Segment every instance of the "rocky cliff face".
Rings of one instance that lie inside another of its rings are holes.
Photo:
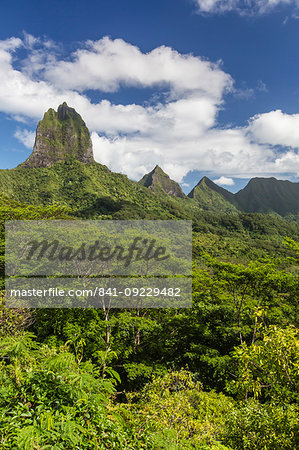
[[[170,195],[175,197],[179,197],[183,198],[186,197],[178,183],[170,179],[170,177],[157,165],[151,172],[145,175],[139,182],[141,184],[153,191],[152,192],[157,194],[162,193]]]
[[[36,137],[33,151],[26,161],[19,166],[23,167],[49,167],[58,162],[65,161],[73,157],[84,164],[94,163],[92,144],[89,131],[80,115],[72,108],[70,108],[65,102],[59,106],[57,112],[51,108],[45,114],[43,119],[39,122],[36,133]]]

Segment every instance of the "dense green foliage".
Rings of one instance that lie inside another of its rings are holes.
[[[197,204],[188,198],[186,206],[183,199],[172,198],[166,195],[156,196],[148,189],[131,181],[124,175],[111,172],[107,167],[100,164],[83,164],[73,158],[65,162],[57,164],[49,168],[26,168],[20,167],[13,170],[0,170],[0,190],[13,199],[30,204],[41,204],[46,205],[57,202],[77,210],[77,214],[86,217],[129,218],[162,218],[189,217],[195,213],[199,213],[199,209]]]
[[[245,199],[241,205],[236,200],[238,194],[232,194],[220,187],[204,176],[201,181],[191,192],[188,197],[184,196],[177,184],[173,181],[159,168],[144,177],[143,182],[136,183],[128,179],[125,175],[111,172],[106,166],[97,163],[85,164],[68,155],[67,160],[56,164],[51,167],[19,167],[9,170],[0,170],[0,192],[17,201],[37,205],[46,205],[58,203],[76,210],[76,214],[84,218],[112,218],[119,219],[156,218],[165,219],[177,218],[192,219],[194,223],[202,226],[206,223],[206,232],[213,224],[217,225],[212,230],[218,232],[217,228],[223,224],[224,230],[240,231],[246,229],[263,234],[271,232],[282,231],[277,229],[279,224],[286,229],[288,223],[275,212],[281,203],[286,206],[284,210],[278,211],[283,215],[288,214],[289,223],[298,223],[297,191],[299,183],[279,182],[279,195],[270,199],[268,181],[264,183],[250,182],[248,189],[256,185],[258,189],[256,194],[246,195],[247,188],[240,192],[241,197],[247,195],[251,202],[247,208]],[[273,212],[271,215],[247,213],[241,210]],[[283,183],[289,183],[286,192],[282,195],[280,189]],[[298,233],[298,227],[294,227],[285,234]],[[256,197],[260,203],[255,210],[252,205]],[[269,206],[272,201],[275,207]],[[172,196],[166,193],[172,191]],[[260,192],[265,190],[265,195]],[[284,197],[289,197],[287,202]]]
[[[1,238],[1,266],[3,271],[4,219],[42,219],[85,217],[117,218],[137,217],[192,217],[194,225],[193,248],[193,309],[136,310],[64,309],[6,309],[1,296],[0,314],[0,449],[176,449],[251,450],[294,449],[298,444],[298,335],[298,226],[294,220],[287,221],[277,216],[247,213],[228,215],[199,212],[192,198],[187,211],[179,199],[156,196],[121,175],[113,174],[103,166],[82,165],[74,161],[55,165],[51,170],[37,169],[16,169],[16,179],[10,178],[12,198],[2,195],[0,200]],[[97,182],[105,193],[106,201],[95,200]],[[129,196],[125,205],[118,196],[122,186]],[[61,204],[45,205],[50,194],[52,200],[66,200]],[[78,168],[68,180],[68,164]],[[44,194],[36,189],[44,175]],[[35,205],[24,204],[20,201],[32,201]]]

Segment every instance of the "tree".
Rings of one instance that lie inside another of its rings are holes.
[[[246,398],[251,394],[257,399],[261,397],[275,401],[288,403],[298,400],[299,388],[299,350],[298,331],[293,325],[283,328],[273,325],[268,328],[262,327],[259,331],[259,340],[249,346],[245,343],[236,349],[233,355],[238,364],[237,379],[229,384],[229,389]]]

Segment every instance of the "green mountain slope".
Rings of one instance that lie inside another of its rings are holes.
[[[67,161],[57,163],[51,167],[27,168],[23,167],[7,170],[0,170],[0,191],[12,199],[30,204],[43,205],[57,203],[76,209],[80,215],[91,217],[103,215],[113,215],[113,217],[130,218],[144,218],[148,217],[165,218],[181,217],[190,218],[198,209],[197,204],[191,200],[185,202],[181,199],[165,195],[154,195],[145,187],[128,179],[125,175],[111,172],[106,166],[97,163],[89,164],[84,164],[70,157]]]
[[[236,203],[235,199],[233,194],[215,184],[208,177],[203,177],[200,181],[192,190],[187,196],[197,201],[199,205],[202,209],[217,212],[231,213],[235,213],[239,212]]]
[[[275,212],[283,216],[290,213],[295,214],[299,212],[299,183],[294,183],[287,181],[278,180],[272,177],[273,178],[255,178],[251,179],[245,188],[240,191],[234,196],[239,206],[243,211],[250,212],[261,212],[266,213]]]

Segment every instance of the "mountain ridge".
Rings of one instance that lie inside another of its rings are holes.
[[[251,179],[246,186],[235,194],[235,197],[240,208],[244,209],[247,212],[271,212],[273,211],[283,216],[289,213],[295,213],[299,212],[299,183],[293,183],[287,180],[277,180],[275,177],[265,178],[256,177]]]
[[[209,204],[216,210],[220,208],[222,211],[226,208],[226,212],[234,212],[235,208],[241,212],[272,213],[276,213],[282,216],[289,214],[295,214],[299,212],[299,183],[293,183],[287,180],[278,180],[274,177],[264,178],[257,177],[250,179],[246,186],[238,192],[234,194],[217,185],[207,177],[203,177],[195,187],[191,191],[188,196],[200,202],[207,207]]]
[[[217,211],[221,210],[221,211],[229,213],[233,213],[238,212],[238,207],[235,205],[234,194],[233,194],[217,185],[211,180],[208,177],[204,176],[194,188],[190,192],[187,196],[197,201],[202,205],[204,209]]]
[[[299,184],[273,178],[252,178],[244,188],[234,194],[216,184],[205,175],[186,197],[179,184],[173,180],[157,165],[138,182],[131,181],[125,175],[113,173],[107,167],[94,161],[91,138],[89,131],[81,116],[64,102],[56,111],[50,108],[38,124],[33,151],[29,157],[15,169],[0,170],[0,191],[17,200],[33,203],[61,202],[77,208],[81,203],[88,209],[97,208],[106,212],[110,209],[115,212],[120,205],[126,205],[134,216],[134,208],[128,205],[137,205],[140,217],[147,217],[149,213],[160,216],[161,208],[169,211],[169,217],[189,217],[202,211],[210,211],[215,213],[236,214],[243,212],[274,213],[282,216],[299,213]]]

